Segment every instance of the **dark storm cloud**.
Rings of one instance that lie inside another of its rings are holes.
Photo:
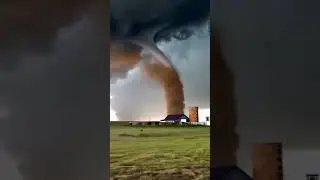
[[[62,175],[58,179],[64,179],[64,173],[70,173],[69,179],[104,179],[108,177],[102,177],[103,173],[107,168],[107,163],[105,158],[107,150],[104,146],[106,141],[103,137],[107,137],[106,132],[109,105],[106,100],[108,77],[107,63],[108,55],[107,43],[108,33],[106,24],[101,22],[94,14],[89,13],[81,16],[79,20],[61,28],[53,27],[52,31],[56,30],[57,36],[52,42],[53,46],[44,53],[38,53],[36,48],[31,51],[23,50],[19,51],[12,47],[12,51],[16,50],[19,54],[17,63],[15,68],[9,71],[1,72],[0,82],[1,86],[0,95],[2,109],[9,112],[1,125],[1,135],[0,139],[4,141],[4,146],[9,153],[18,159],[20,173],[31,173],[29,178],[33,180],[40,179],[56,179],[53,175]],[[11,179],[11,177],[4,177],[0,179]],[[33,41],[27,41],[32,45]]]
[[[252,141],[284,141],[285,149],[320,149],[319,141],[314,137],[319,137],[320,117],[319,111],[320,93],[320,81],[319,77],[320,67],[319,55],[320,29],[319,1],[290,1],[286,0],[258,1],[245,1],[227,0],[222,1],[218,9],[221,14],[217,14],[219,18],[219,25],[221,29],[222,45],[227,61],[234,72],[236,81],[236,94],[239,124],[238,129],[240,137],[239,164],[250,172],[250,150]]]
[[[170,38],[172,36],[185,39],[191,35],[192,33],[190,29],[184,29],[192,25],[197,26],[208,19],[210,10],[210,0],[167,0],[159,1],[137,0],[133,1],[123,0],[110,0],[111,22],[111,35],[114,37],[135,37],[142,34],[147,34],[152,32],[155,35],[153,40],[159,41]]]
[[[173,62],[180,74],[184,87],[185,100],[186,106],[193,105],[198,105],[202,108],[209,108],[210,88],[210,43],[208,30],[208,26],[206,25],[198,30],[192,37],[185,41],[173,40],[169,43],[165,42],[158,45]],[[119,120],[136,120],[142,118],[165,116],[165,111],[164,92],[157,83],[153,82],[142,74],[140,68],[138,67],[129,72],[127,79],[123,79],[112,85],[111,86],[111,94],[113,98],[111,101],[111,106],[117,113]]]
[[[110,10],[111,14],[110,21],[111,39],[122,39],[141,38],[146,41],[152,41],[159,42],[166,41],[168,42],[174,39],[184,40],[188,38],[204,24],[209,18],[210,6],[210,0],[173,0],[155,1],[137,0],[133,1],[123,0],[110,0]],[[112,73],[111,74],[111,83],[115,83],[120,78],[127,78],[127,72],[135,66],[131,65],[125,68]]]

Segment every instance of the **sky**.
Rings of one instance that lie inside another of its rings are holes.
[[[210,116],[210,113],[205,113],[210,107],[210,37],[207,23],[198,29],[193,36],[186,40],[181,41],[173,40],[169,42],[161,43],[157,46],[167,55],[179,72],[184,86],[185,102],[186,108],[190,106],[199,106],[201,110],[199,111],[201,118],[198,120],[205,121],[205,116]],[[112,84],[111,85],[110,93],[112,97],[111,101],[110,112],[111,121],[116,119],[116,117],[121,120],[137,120],[162,119],[166,116],[165,111],[164,92],[158,84],[145,76],[138,65],[128,73],[127,77],[119,80]],[[188,115],[187,109],[185,114]]]

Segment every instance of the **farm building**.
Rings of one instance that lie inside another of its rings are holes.
[[[175,114],[167,115],[166,118],[163,119],[158,121],[132,121],[128,123],[131,125],[159,125],[178,124],[184,124],[199,125],[203,125],[210,126],[210,117],[208,116],[205,117],[205,121],[199,122],[199,109],[197,106],[193,106],[188,108],[189,114],[189,118],[187,115],[183,114]]]
[[[185,123],[189,122],[189,118],[185,115],[183,114],[179,114],[177,115],[169,115],[164,119],[160,121],[163,122],[168,122],[175,123],[179,122],[180,124],[180,122]]]
[[[160,123],[160,121],[133,121],[129,122],[129,125],[159,125]]]

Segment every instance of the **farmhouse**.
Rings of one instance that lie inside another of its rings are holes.
[[[185,123],[189,122],[189,118],[184,114],[179,114],[175,115],[169,115],[164,119],[159,122],[177,123]]]
[[[211,123],[207,123],[210,121],[209,117],[206,117],[206,122],[199,122],[199,117],[198,112],[199,108],[197,106],[193,106],[188,108],[189,114],[189,118],[187,115],[183,114],[175,114],[167,115],[166,118],[159,121],[133,121],[128,123],[131,125],[159,125],[178,124],[183,124],[202,125],[207,125]]]

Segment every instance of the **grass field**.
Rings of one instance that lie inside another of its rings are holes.
[[[116,122],[112,122],[111,127],[111,141],[110,158],[111,180],[198,180],[209,179],[210,167],[210,150],[209,139],[210,141],[209,127],[156,127],[148,126],[144,127],[140,126],[128,126],[127,123]]]

